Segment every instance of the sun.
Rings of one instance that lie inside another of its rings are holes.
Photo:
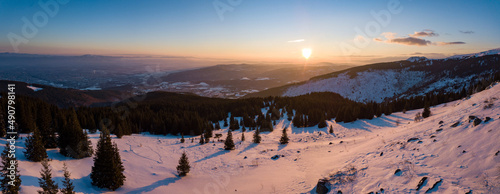
[[[302,50],[302,54],[305,59],[309,59],[310,55],[311,57],[312,50],[309,48],[305,48],[303,49]]]

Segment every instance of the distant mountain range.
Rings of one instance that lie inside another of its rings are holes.
[[[458,55],[442,59],[428,59],[424,57],[412,57],[406,60],[391,62],[379,63],[356,67],[311,78],[307,81],[287,85],[270,89],[260,92],[250,94],[244,97],[288,96],[297,96],[307,94],[313,92],[332,92],[337,93],[347,98],[360,102],[370,102],[368,101],[380,102],[389,99],[414,96],[432,92],[442,91],[447,92],[456,91],[469,86],[469,84],[479,78],[487,77],[500,71],[500,49],[495,49],[484,52],[464,55]]]

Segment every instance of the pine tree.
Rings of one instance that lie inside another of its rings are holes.
[[[235,148],[234,142],[232,136],[231,130],[228,130],[227,136],[225,142],[224,149],[227,150],[234,150]]]
[[[181,134],[181,138],[180,142],[182,143],[186,142],[185,141],[183,134]]]
[[[8,143],[6,143],[3,151],[1,155],[2,162],[1,166],[1,170],[0,185],[2,192],[3,193],[19,193],[20,189],[21,182],[20,175],[18,167],[18,162],[16,158],[17,157],[9,157],[12,156],[9,152],[10,150],[10,146],[15,146]],[[11,181],[11,172],[14,172],[15,179]]]
[[[244,131],[243,133],[242,131],[242,134],[241,141],[245,141]]]
[[[43,190],[39,190],[38,193],[43,194],[57,194],[58,190],[58,186],[52,178],[52,171],[50,168],[50,166],[47,159],[44,159],[41,164],[42,164],[42,171],[40,172],[41,178],[38,178],[38,180],[39,184],[42,189]]]
[[[257,130],[255,130],[253,137],[253,143],[259,143],[261,142],[261,138],[260,133],[258,128]]]
[[[329,132],[331,135],[334,131],[333,130],[333,126],[331,125],[330,124]]]
[[[431,114],[430,108],[428,103],[426,103],[424,109],[422,113],[422,117],[425,118],[429,117]]]
[[[61,192],[64,194],[75,194],[73,183],[71,182],[70,175],[71,175],[67,168],[66,163],[63,163],[64,179],[62,182],[64,188],[61,188]]]
[[[323,118],[322,118],[318,125],[318,128],[323,128],[327,126],[326,120]]]
[[[109,132],[105,130],[104,132],[103,130],[97,145],[97,150],[94,159],[94,165],[91,172],[90,177],[92,181],[92,185],[96,186],[100,188],[105,188],[110,189],[114,191],[123,185],[126,178],[124,174],[123,175],[124,169],[119,152],[116,144],[113,144],[110,137]]]
[[[280,139],[280,144],[287,144],[289,142],[289,138],[287,136],[287,131],[286,133],[287,129],[285,128],[284,127],[281,138]]]
[[[42,140],[42,138],[38,130],[36,129],[35,129],[32,135],[29,136],[26,140],[25,146],[26,146],[24,153],[27,159],[31,161],[38,162],[42,161],[48,157],[46,151],[46,149]]]
[[[57,146],[57,140],[55,132],[55,129],[51,126],[52,120],[52,116],[51,116],[49,108],[46,106],[42,106],[38,111],[37,121],[37,125],[44,144],[45,148],[56,148]]]
[[[88,157],[92,156],[92,147],[87,135],[85,131],[85,134],[80,126],[76,113],[73,108],[69,114],[68,120],[65,124],[64,129],[60,131],[58,142],[58,146],[60,147],[60,153],[65,156],[68,156],[74,158],[81,158]]]
[[[200,137],[200,140],[199,142],[202,146],[205,142],[204,143],[204,138],[203,133]]]
[[[180,176],[186,176],[188,172],[189,174],[190,168],[190,166],[188,158],[185,152],[184,151],[179,161],[179,166],[178,164],[177,168],[176,168],[179,175]]]

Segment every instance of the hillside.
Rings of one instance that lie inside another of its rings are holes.
[[[284,96],[296,96],[314,92],[333,92],[355,101],[362,102],[374,101],[379,102],[389,99],[421,95],[432,92],[456,92],[461,90],[464,86],[468,88],[470,83],[475,83],[480,78],[485,78],[500,72],[500,60],[499,49],[479,53],[452,57],[441,59],[429,59],[422,57],[412,57],[407,60],[393,62],[372,64],[348,69],[311,78],[310,80],[304,82],[273,88],[257,93],[250,94],[245,97]]]
[[[191,144],[190,137],[186,137],[186,143],[180,144],[177,136],[163,135],[136,134],[119,139],[113,138],[120,150],[127,178],[125,185],[113,193],[289,193],[314,193],[319,178],[329,177],[325,186],[333,193],[340,189],[345,193],[365,193],[381,191],[388,193],[420,193],[415,189],[422,177],[428,177],[421,189],[421,194],[426,191],[440,193],[496,193],[500,192],[500,160],[498,139],[500,138],[500,83],[488,89],[475,94],[469,98],[431,107],[432,116],[420,122],[414,122],[414,115],[423,110],[415,110],[404,113],[395,113],[370,120],[360,120],[350,123],[336,123],[330,120],[328,125],[333,127],[334,133],[329,135],[326,128],[294,128],[286,118],[279,120],[273,132],[262,133],[263,142],[259,144],[250,143],[253,131],[245,132],[246,142],[240,142],[241,130],[233,131],[237,149],[230,151],[225,151],[221,142],[199,145],[197,139]],[[68,163],[77,192],[90,193],[108,192],[91,186],[89,175],[92,164],[92,158],[77,160],[69,159],[61,156],[55,148],[48,151],[56,180],[60,183],[62,176],[62,162]],[[37,178],[41,167],[39,163],[26,161],[23,155],[19,153],[22,193],[34,193],[38,188]],[[192,168],[188,176],[181,178],[177,177],[175,168],[182,151],[187,152]],[[287,127],[291,143],[281,146],[278,142],[283,127]],[[478,117],[483,121],[475,127],[469,116]],[[17,153],[23,150],[25,137],[17,145]],[[90,134],[94,148],[99,134]],[[222,134],[224,139],[228,128],[213,132]]]

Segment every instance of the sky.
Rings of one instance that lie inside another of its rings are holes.
[[[361,64],[407,58],[411,56],[425,56],[429,58],[441,58],[452,55],[478,52],[500,47],[500,1],[474,1],[456,0],[442,1],[420,0],[391,0],[369,1],[343,0],[187,0],[170,1],[164,0],[153,1],[123,0],[119,1],[77,0],[42,0],[38,1],[18,0],[0,0],[0,52],[11,52],[41,54],[70,55],[92,54],[97,55],[144,55],[192,57],[202,59],[227,59],[244,62],[297,63],[323,62]],[[310,59],[305,59],[301,53],[305,47],[311,50]]]

